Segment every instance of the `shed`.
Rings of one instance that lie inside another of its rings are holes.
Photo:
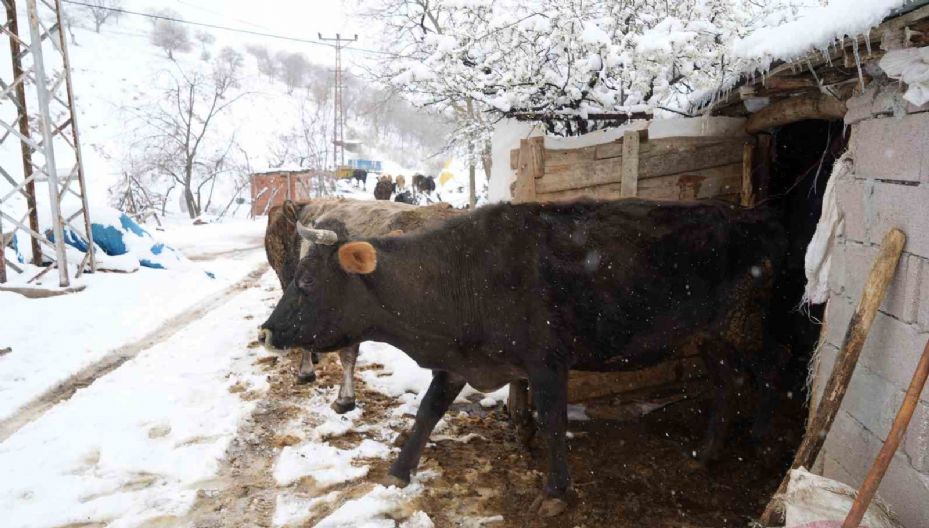
[[[309,198],[314,185],[314,178],[319,176],[319,171],[308,169],[297,169],[291,170],[274,169],[263,172],[254,173],[250,175],[251,204],[251,216],[266,215],[271,207],[282,204],[286,200],[299,200]]]
[[[805,294],[813,302],[777,325],[788,331],[799,374],[810,373],[809,418],[814,415],[881,238],[894,226],[903,230],[908,238],[893,282],[874,323],[842,405],[812,471],[857,488],[883,445],[929,334],[929,1],[919,0],[890,11],[889,2],[878,2],[842,19],[855,29],[828,36],[826,30],[802,34],[803,23],[827,26],[828,5],[819,18],[762,33],[746,53],[765,73],[747,72],[695,104],[695,111],[705,115],[744,119],[743,139],[716,136],[699,140],[680,136],[663,140],[632,125],[609,140],[574,148],[556,148],[548,139],[533,137],[528,128],[499,134],[520,144],[505,159],[516,177],[511,188],[513,200],[554,200],[581,196],[600,197],[642,196],[663,199],[723,198],[747,204],[780,201],[791,243],[788,266],[790,277],[778,300],[788,306],[799,307]],[[923,391],[905,438],[877,492],[907,528],[929,528],[929,389]],[[686,381],[689,366],[582,383],[601,393]],[[825,265],[807,272],[805,257],[815,230],[821,222],[827,230],[827,244],[820,248]],[[791,46],[800,50],[787,58],[764,53],[771,48],[758,39],[792,39]],[[673,159],[674,170],[658,169],[649,152],[664,152]],[[837,221],[830,225],[822,223],[823,197]],[[571,375],[575,398],[588,396],[578,382],[582,377]],[[504,185],[491,183],[499,199]],[[495,161],[503,157],[495,143]],[[694,188],[695,175],[704,186]],[[825,35],[836,40],[816,42]]]
[[[832,189],[825,198],[833,201],[837,222],[824,228],[835,228],[824,253],[826,264],[806,288],[814,303],[812,313],[822,313],[822,333],[811,365],[810,417],[815,412],[882,237],[895,226],[908,236],[892,285],[876,318],[837,417],[813,469],[817,473],[858,488],[883,444],[929,335],[929,4],[924,1],[908,3],[856,37],[846,38],[825,53],[816,50],[773,66],[765,76],[740,82],[728,95],[707,106],[707,113],[748,117],[746,129],[760,141],[771,141],[774,158],[795,155],[782,147],[814,142],[825,161],[842,154],[831,171]],[[923,391],[905,438],[878,490],[878,495],[891,506],[904,526],[911,528],[929,527],[929,389]],[[803,184],[821,198],[806,201],[807,214],[819,218],[827,181]],[[756,175],[753,185],[760,197],[775,192],[782,174]],[[804,200],[790,200],[801,215]]]

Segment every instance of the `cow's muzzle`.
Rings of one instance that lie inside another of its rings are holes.
[[[259,327],[257,339],[258,343],[264,346],[265,349],[272,352],[280,352],[280,350],[272,344],[273,335],[271,330],[263,327]]]

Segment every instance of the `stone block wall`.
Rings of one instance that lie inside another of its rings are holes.
[[[848,393],[818,461],[824,475],[858,487],[883,444],[929,334],[929,107],[914,107],[901,101],[901,89],[894,83],[875,85],[850,101],[845,123],[851,127],[850,149],[854,165],[853,173],[836,184],[838,206],[844,215],[829,277],[830,297],[825,315],[824,342],[816,386],[821,389],[832,367],[846,329],[883,236],[892,226],[904,230],[908,240],[893,284],[876,319],[854,375]],[[890,504],[906,528],[929,528],[929,388],[922,393],[917,412],[877,494]]]

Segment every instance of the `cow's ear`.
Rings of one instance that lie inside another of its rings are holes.
[[[345,272],[355,274],[370,274],[376,269],[377,263],[377,254],[376,250],[370,243],[362,241],[344,243],[338,250],[338,256],[340,265]]]
[[[282,210],[285,218],[290,221],[295,223],[298,219],[298,215],[297,206],[292,200],[285,200],[282,206]]]

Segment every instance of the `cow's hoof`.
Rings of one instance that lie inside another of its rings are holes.
[[[315,382],[317,377],[314,371],[310,373],[299,373],[297,376],[297,384],[307,384]]]
[[[379,479],[379,483],[386,487],[395,486],[399,488],[403,488],[407,486],[410,482],[409,478],[405,479],[392,474],[386,474],[383,478]]]
[[[355,400],[336,400],[331,404],[331,408],[338,414],[344,414],[350,411],[355,409],[356,405]]]
[[[556,516],[564,512],[567,508],[567,503],[565,500],[557,498],[547,498],[544,494],[540,494],[534,501],[530,507],[530,513],[536,513],[539,517],[547,518]]]
[[[536,431],[534,424],[529,424],[525,425],[516,425],[516,436],[520,446],[526,450],[531,450],[532,444]]]

